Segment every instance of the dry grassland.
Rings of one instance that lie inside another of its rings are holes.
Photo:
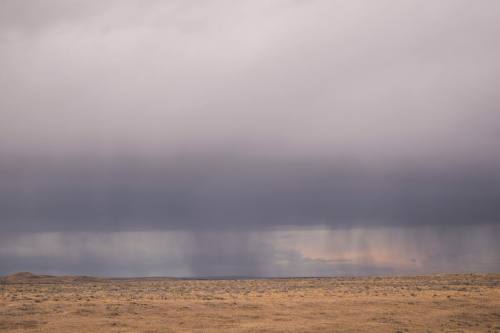
[[[500,275],[441,275],[413,277],[331,278],[233,280],[184,280],[155,278],[145,279],[102,279],[75,277],[40,277],[25,273],[1,279],[0,289],[0,332],[235,332],[500,332]]]

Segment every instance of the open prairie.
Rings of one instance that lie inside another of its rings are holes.
[[[2,278],[0,301],[0,331],[7,332],[219,332],[474,332],[500,332],[500,274],[478,275],[439,275],[408,277],[355,277],[319,278],[216,280],[197,280],[158,278],[124,279],[104,279],[85,277],[63,277],[37,276],[25,273]]]

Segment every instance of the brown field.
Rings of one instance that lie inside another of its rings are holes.
[[[478,275],[440,275],[409,277],[328,278],[232,280],[183,280],[162,278],[128,279],[102,279],[83,277],[66,277],[32,276],[26,272],[0,280],[0,332],[268,332],[500,332],[500,274]]]

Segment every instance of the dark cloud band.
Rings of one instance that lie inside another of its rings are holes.
[[[338,227],[361,225],[443,225],[493,223],[500,223],[500,173],[490,166],[433,166],[428,163],[424,166],[396,165],[374,167],[353,162],[269,161],[222,159],[217,160],[209,159],[146,163],[123,160],[105,164],[89,161],[54,163],[50,166],[33,163],[13,164],[3,169],[2,175],[6,179],[0,200],[3,228],[11,230],[37,231],[44,230],[105,230],[223,228],[248,229],[288,225],[303,226],[324,225]]]

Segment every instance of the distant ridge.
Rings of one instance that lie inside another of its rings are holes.
[[[74,276],[68,275],[64,276],[44,275],[39,275],[28,272],[20,272],[5,276],[0,276],[0,284],[58,284],[71,283],[94,282],[130,281],[135,281],[140,280],[145,281],[174,280],[178,280],[178,278],[168,277],[103,277],[81,276]]]
[[[400,278],[417,279],[422,279],[430,277],[443,278],[450,278],[468,276],[485,277],[491,275],[498,275],[498,273],[438,273],[419,275],[369,276],[314,276],[274,277],[240,276],[212,276],[190,277],[170,277],[166,276],[132,277],[102,277],[67,275],[62,276],[48,275],[39,275],[29,272],[20,272],[5,276],[0,276],[0,284],[60,284],[83,283],[89,282],[93,283],[97,282],[101,283],[145,281],[186,280],[205,280],[209,281],[214,280],[290,280],[313,279],[336,279],[340,280],[385,279],[396,279]]]
[[[6,284],[28,284],[35,283],[39,284],[48,283],[46,284],[61,283],[84,282],[86,281],[91,282],[95,282],[103,280],[100,278],[85,276],[63,276],[41,275],[37,275],[30,272],[19,272],[14,274],[13,274],[2,277],[0,277],[0,282]]]

